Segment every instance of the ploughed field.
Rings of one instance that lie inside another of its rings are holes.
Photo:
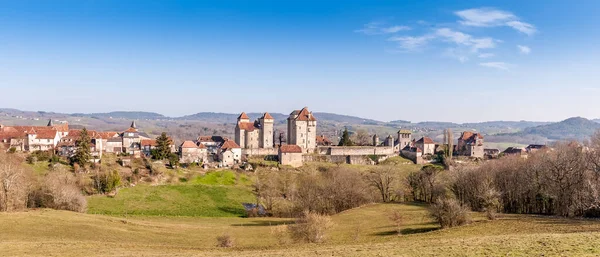
[[[600,221],[527,215],[501,215],[496,221],[487,221],[483,216],[473,213],[473,222],[465,226],[441,230],[429,217],[425,206],[418,204],[373,204],[354,209],[332,216],[334,225],[328,234],[328,242],[321,244],[298,244],[284,241],[277,228],[293,221],[289,219],[269,218],[151,216],[85,214],[44,209],[15,213],[0,213],[0,256],[162,256],[166,255],[189,256],[300,256],[324,255],[329,256],[544,256],[600,256]],[[226,249],[216,247],[216,237],[225,234],[231,235],[235,247]],[[404,220],[398,236],[396,226],[389,218],[394,210],[401,210]]]

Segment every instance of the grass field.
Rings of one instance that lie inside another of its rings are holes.
[[[275,227],[291,221],[287,219],[265,218],[243,218],[157,217],[145,216],[123,217],[83,214],[63,211],[39,210],[17,213],[0,213],[0,255],[7,256],[162,256],[167,255],[190,256],[300,256],[324,255],[329,256],[594,256],[600,255],[600,221],[519,215],[501,215],[498,221],[486,221],[477,214],[472,224],[456,228],[442,230],[427,216],[425,206],[409,204],[375,204],[344,212],[332,217],[334,224],[327,243],[319,244],[278,245],[278,235],[270,232]],[[405,219],[402,229],[403,235],[396,235],[394,226],[388,218],[392,210],[401,210]],[[216,237],[223,234],[232,235],[236,246],[231,249],[216,248]]]
[[[121,189],[114,198],[99,195],[88,197],[88,213],[93,214],[122,215],[178,216],[227,217],[243,216],[245,212],[241,203],[256,201],[249,186],[251,182],[247,176],[230,170],[211,172],[200,176],[194,177],[188,182],[171,185],[156,185],[140,184],[134,187]]]

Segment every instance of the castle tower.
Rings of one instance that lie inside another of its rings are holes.
[[[271,148],[274,146],[274,142],[273,138],[274,132],[273,128],[274,120],[272,116],[267,112],[265,112],[263,116],[259,119],[261,129],[259,147],[262,148]]]
[[[389,146],[393,147],[394,145],[394,137],[393,139],[392,135],[389,135],[386,139],[384,143],[385,146]]]
[[[412,133],[410,130],[402,129],[398,131],[398,139],[397,141],[399,149],[400,150],[404,149],[406,146],[410,145],[410,143],[412,139]]]
[[[245,124],[249,123],[250,119],[249,118],[245,112],[243,112],[238,116],[235,131],[235,143],[237,143],[241,148],[245,148],[245,144],[246,140],[245,135]]]
[[[294,144],[299,146],[306,152],[313,151],[316,147],[316,134],[317,120],[309,110],[306,106],[302,109],[293,111],[288,118],[288,124],[287,144]]]
[[[376,133],[373,137],[373,144],[374,146],[378,146],[380,142],[379,142],[380,140],[377,134]]]

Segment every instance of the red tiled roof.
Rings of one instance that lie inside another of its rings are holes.
[[[240,129],[242,130],[249,131],[254,131],[255,128],[254,123],[250,122],[239,122],[238,124]]]
[[[265,112],[263,116],[263,119],[271,119],[272,121],[273,117],[267,112]]]
[[[226,140],[221,147],[222,150],[226,150],[234,148],[241,148],[238,144],[231,140]]]
[[[26,134],[22,132],[18,132],[14,131],[15,132],[10,131],[12,132],[0,132],[0,140],[6,140],[16,138],[25,138],[26,136]]]
[[[69,128],[68,123],[65,123],[63,124],[50,126],[60,132],[65,132],[69,131]]]
[[[125,131],[123,132],[138,132],[138,130],[132,127],[129,128]]]
[[[140,141],[141,146],[156,146],[156,140],[152,139],[145,139]]]
[[[327,138],[323,135],[321,135],[316,137],[316,143],[319,144],[330,144],[333,142]]]
[[[296,145],[283,145],[278,149],[283,153],[302,153],[302,150],[300,146]]]
[[[53,129],[51,130],[39,130],[35,132],[36,138],[39,139],[54,139],[59,131]]]
[[[103,139],[107,139],[115,137],[115,135],[119,135],[118,134],[117,132],[98,132],[99,136]]]
[[[423,144],[435,144],[433,140],[431,138],[427,137],[423,137],[417,141],[416,142],[416,143]]]
[[[197,144],[198,148],[201,148],[202,149],[207,147],[203,144],[198,142]]]
[[[198,145],[192,141],[191,141],[187,140],[189,141],[185,141],[181,144],[181,148],[198,148]]]
[[[304,107],[303,109],[299,111],[298,115],[296,118],[297,121],[316,121],[315,117],[313,116],[311,112],[309,112],[307,107]]]
[[[238,119],[249,119],[248,115],[244,112],[242,112],[238,117]]]
[[[479,133],[469,132],[470,131],[466,131],[464,132],[463,132],[460,139],[464,140],[475,139],[474,137],[476,137],[478,139],[483,139],[483,135]]]

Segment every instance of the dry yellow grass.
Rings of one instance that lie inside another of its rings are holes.
[[[45,210],[0,214],[0,255],[5,256],[221,256],[310,256],[316,255],[339,256],[538,256],[600,256],[600,220],[577,220],[548,217],[517,215],[501,215],[498,221],[486,221],[479,215],[475,215],[473,224],[440,231],[427,215],[424,206],[409,204],[375,204],[344,212],[332,217],[334,224],[328,243],[322,244],[279,245],[278,234],[273,234],[273,227],[291,221],[287,219],[265,218],[209,218],[187,217],[120,217],[84,214],[61,211]],[[402,229],[403,235],[394,234],[396,229],[389,216],[393,210],[400,210],[406,219]],[[235,239],[235,247],[231,249],[216,248],[216,237],[223,234],[229,234]]]

